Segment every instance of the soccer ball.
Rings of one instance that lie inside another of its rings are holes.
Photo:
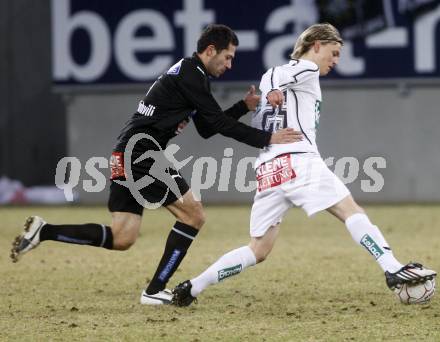
[[[395,294],[402,304],[425,304],[429,302],[434,295],[435,291],[435,279],[431,279],[433,280],[428,280],[423,283],[415,285],[408,284],[404,284],[399,288],[394,290]]]

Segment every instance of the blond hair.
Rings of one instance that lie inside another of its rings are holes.
[[[320,41],[324,43],[337,42],[343,45],[343,41],[338,30],[332,25],[328,23],[318,23],[320,24],[315,24],[307,28],[299,37],[296,42],[293,50],[290,56],[293,59],[298,59],[308,51],[313,45],[315,41]]]

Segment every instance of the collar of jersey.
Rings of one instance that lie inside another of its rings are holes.
[[[205,66],[195,51],[192,56],[192,59],[196,62],[197,66],[199,66],[202,70],[204,72],[205,76],[211,76],[208,72]]]
[[[297,58],[293,59],[288,63],[291,65],[294,63],[303,63],[310,65],[314,69],[318,68],[318,65],[315,63],[309,60],[301,59],[295,59]]]

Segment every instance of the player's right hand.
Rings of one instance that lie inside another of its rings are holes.
[[[277,132],[273,133],[270,140],[270,144],[282,144],[298,142],[303,140],[303,136],[302,133],[291,128],[287,128],[279,130]]]
[[[279,90],[278,89],[274,89],[269,92],[266,97],[268,102],[274,108],[278,106],[282,106],[282,105],[284,101],[284,97],[283,93]]]

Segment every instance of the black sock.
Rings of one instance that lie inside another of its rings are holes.
[[[109,249],[113,249],[113,235],[110,227],[98,224],[88,223],[89,224],[71,225],[59,225],[45,224],[42,228],[40,234],[40,241],[51,240],[69,243],[101,247]]]
[[[168,281],[180,264],[184,257],[187,251],[198,232],[195,228],[177,221],[169,234],[166,244],[164,252],[157,269],[153,277],[146,290],[147,294],[154,294],[164,289]]]

